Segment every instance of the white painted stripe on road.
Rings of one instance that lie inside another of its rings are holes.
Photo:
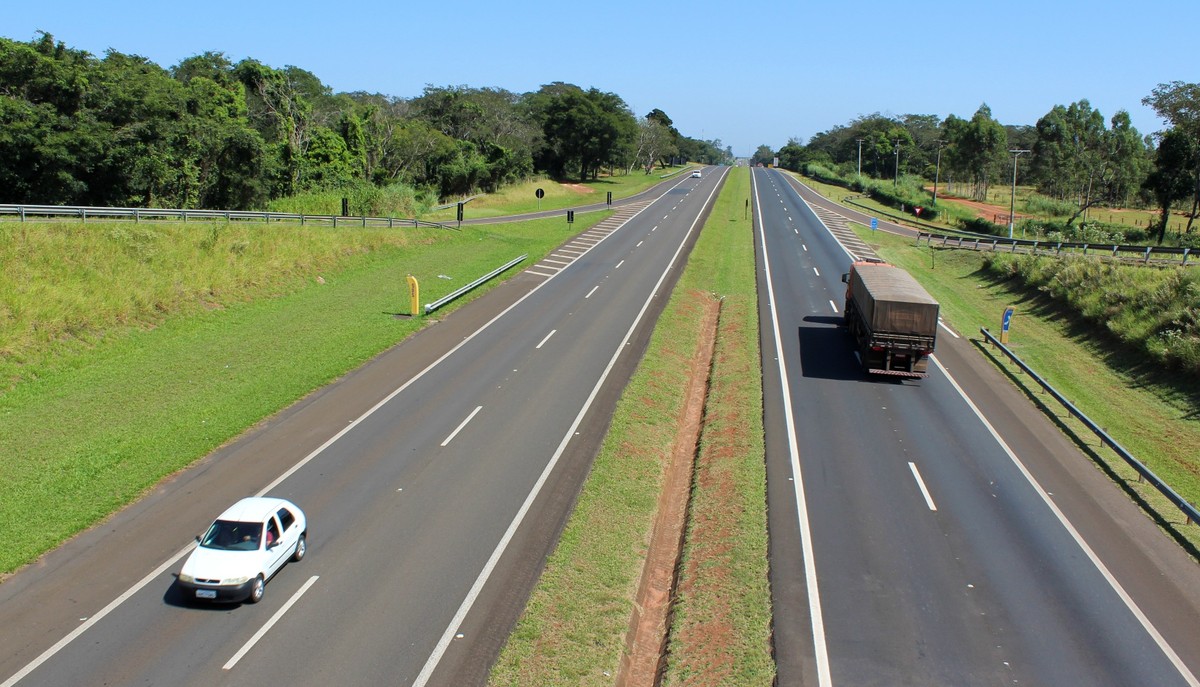
[[[597,285],[592,288],[585,297],[585,299],[588,299],[599,287],[599,285]]]
[[[917,483],[930,511],[936,511],[937,509],[915,463],[909,462],[908,464],[913,475]]]
[[[542,263],[555,263],[565,265],[571,264],[574,260],[560,260],[549,257],[547,257],[542,260]]]
[[[815,275],[819,277],[820,275],[818,268],[814,266],[813,269]]]
[[[614,268],[614,269],[618,269],[624,264],[625,260],[621,260]]]
[[[944,329],[951,335],[955,338],[960,338],[962,337],[948,327],[939,319],[938,323],[940,327]]]
[[[223,666],[223,670],[229,670],[233,668],[282,617],[308,590],[318,580],[320,576],[312,576],[270,619],[263,627],[259,629],[251,639]]]
[[[557,330],[556,329],[550,331],[546,336],[536,347],[539,351],[547,341],[555,334]]]
[[[547,274],[535,271],[532,269],[527,269],[525,273],[537,276],[544,277],[548,278],[553,276],[553,274]]]
[[[802,246],[805,252],[809,251],[806,244],[802,244]]]
[[[643,241],[639,241],[635,246],[636,247],[634,248],[639,247],[645,242]]]
[[[829,303],[834,312],[836,313],[840,312],[836,304],[831,300],[829,300]]]
[[[444,441],[440,444],[441,448],[447,446],[476,415],[482,408],[482,406],[477,406]]]
[[[162,575],[195,548],[196,544],[193,542],[178,552],[115,599],[98,612],[90,617],[78,627],[45,651],[21,670],[0,684],[0,687],[11,687],[43,664],[75,639],[97,623],[147,585]]]
[[[659,225],[657,225],[653,227],[651,231],[653,232],[657,230],[658,226]]]
[[[539,477],[477,578],[411,687],[424,687],[474,604],[495,567],[544,485],[591,406],[608,376],[627,346],[623,345],[617,349],[548,463]],[[628,342],[671,271],[700,220],[698,215],[683,237],[675,253],[647,298],[623,339]],[[719,183],[709,194],[704,204],[708,206],[716,192]]]
[[[797,236],[798,234],[798,229],[794,227],[793,228],[794,232]]]
[[[763,223],[756,181],[754,187],[759,228],[762,233],[762,250],[774,340],[779,368],[791,466],[800,534],[810,616],[812,627],[818,687],[831,687],[832,683],[812,540],[811,530],[804,491],[790,390],[778,315],[766,245],[767,232],[762,231]],[[752,173],[752,182],[757,176]]]
[[[1190,687],[1200,687],[1200,682],[1115,577],[1036,479],[947,370],[935,356],[931,356],[934,363],[941,371],[1025,478],[1127,607]]]

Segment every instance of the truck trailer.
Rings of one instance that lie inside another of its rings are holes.
[[[928,358],[934,352],[938,323],[939,303],[903,269],[881,261],[859,261],[852,264],[850,271],[841,278],[847,285],[844,318],[848,331],[854,338],[863,368],[869,374],[915,377],[927,377]]]

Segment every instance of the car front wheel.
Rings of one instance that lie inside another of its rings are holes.
[[[265,593],[265,581],[262,575],[260,575],[255,578],[248,601],[249,603],[254,604],[262,600]]]
[[[298,562],[303,559],[306,553],[306,535],[301,533],[292,556],[293,561]]]

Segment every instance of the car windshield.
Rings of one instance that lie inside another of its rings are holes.
[[[262,531],[262,523],[216,520],[201,540],[200,546],[217,550],[248,551],[258,549]]]

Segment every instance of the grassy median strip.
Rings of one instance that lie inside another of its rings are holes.
[[[998,334],[1003,311],[1008,305],[1016,306],[1009,347],[1048,382],[1192,503],[1200,503],[1200,462],[1193,447],[1200,446],[1200,414],[1196,413],[1197,385],[1147,364],[1146,358],[1123,349],[1111,334],[1084,324],[1038,290],[1021,288],[1018,281],[1002,278],[984,268],[985,255],[974,251],[935,248],[851,223],[857,233],[886,259],[905,268],[941,302],[944,319],[966,337],[981,340],[980,326]],[[1200,527],[1185,524],[1182,514],[1147,483],[1140,483],[1136,473],[1093,435],[998,352],[992,357],[1000,369],[1035,402],[1042,404],[1066,432],[1153,515],[1160,525],[1196,555],[1200,550]]]
[[[653,336],[649,350],[621,400],[608,435],[561,540],[550,560],[525,612],[493,670],[492,685],[611,685],[617,672],[654,521],[659,493],[683,408],[683,393],[694,370],[693,356],[702,335],[702,314],[714,299],[723,299],[712,368],[698,371],[709,376],[710,389],[698,454],[677,605],[668,643],[668,684],[771,685],[775,674],[771,653],[761,396],[761,368],[758,351],[753,235],[743,207],[750,189],[747,170],[736,170],[730,175]]]
[[[565,222],[556,219],[450,231],[430,230],[179,224],[0,224],[5,271],[0,278],[0,363],[5,375],[0,402],[0,574],[11,571],[128,504],[167,475],[190,464],[258,422],[358,366],[417,330],[428,320],[394,318],[409,311],[406,274],[420,279],[422,302],[430,302],[526,252],[531,265],[568,237]],[[579,232],[607,216],[598,212],[576,222]],[[447,308],[451,310],[492,287],[488,283]]]

